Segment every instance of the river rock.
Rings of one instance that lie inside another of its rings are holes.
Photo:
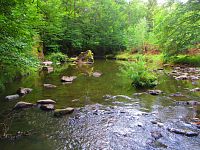
[[[94,72],[93,75],[95,77],[99,77],[103,74],[99,72],[98,72]]]
[[[40,104],[40,109],[44,110],[45,111],[51,111],[55,109],[55,108],[54,104],[42,104],[41,106]]]
[[[185,75],[182,75],[175,78],[177,80],[187,80],[189,77]]]
[[[161,133],[162,132],[156,131],[152,131],[151,134],[152,137],[156,139],[155,140],[159,139],[159,138],[163,137]]]
[[[54,112],[54,116],[55,116],[59,117],[64,115],[73,113],[74,109],[75,108],[67,107],[69,108],[61,109],[56,109]]]
[[[17,94],[19,94],[21,96],[25,95],[31,92],[33,90],[30,88],[25,88],[21,87],[17,90]]]
[[[196,101],[177,101],[176,104],[179,105],[200,105],[200,102]]]
[[[34,104],[26,102],[21,101],[19,102],[15,105],[13,109],[21,109],[30,108],[34,106]]]
[[[162,91],[160,90],[148,90],[148,93],[152,95],[158,95],[162,93]]]
[[[70,77],[66,76],[63,76],[61,79],[62,82],[71,82],[78,77],[75,76],[68,76]]]
[[[199,80],[199,78],[200,77],[196,76],[193,75],[189,77],[191,80]]]
[[[38,99],[37,104],[55,104],[56,102],[55,101],[50,99],[45,99],[47,100],[39,100]]]
[[[189,91],[194,92],[200,92],[200,88],[197,87],[197,88],[192,89]]]
[[[139,96],[145,93],[134,93],[133,96]]]
[[[189,130],[179,129],[172,128],[168,128],[168,131],[178,134],[180,134],[185,135],[190,137],[193,136],[198,136],[198,134],[200,133]]]
[[[41,63],[42,65],[49,66],[53,64],[53,62],[51,61],[45,61]]]
[[[56,88],[58,86],[51,84],[44,84],[42,85],[46,88]]]
[[[163,64],[163,67],[170,67],[170,64]]]
[[[53,72],[54,68],[53,70],[53,67],[49,66],[43,66],[42,70],[43,68],[43,70],[48,72],[49,73]]]
[[[173,94],[169,95],[172,97],[183,97],[185,96],[178,92]]]
[[[19,94],[14,94],[16,95],[9,95],[4,98],[7,100],[14,100],[19,98]]]

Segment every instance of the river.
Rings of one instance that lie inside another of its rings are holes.
[[[200,86],[199,80],[193,82],[184,80],[185,81],[176,80],[172,77],[168,75],[171,69],[158,70],[157,74],[159,78],[159,83],[155,88],[163,91],[163,94],[155,96],[145,93],[148,89],[142,89],[138,90],[131,87],[131,80],[125,78],[120,75],[120,61],[106,60],[95,60],[94,65],[73,65],[65,64],[56,66],[53,72],[49,73],[42,71],[28,76],[7,85],[5,91],[1,93],[0,118],[0,128],[1,136],[7,128],[9,134],[15,134],[21,132],[25,132],[29,131],[30,135],[19,137],[15,139],[4,138],[0,139],[0,150],[42,150],[95,149],[115,150],[130,149],[138,150],[165,149],[197,150],[200,146],[200,135],[191,137],[167,131],[170,127],[193,131],[199,133],[200,129],[190,123],[193,118],[200,118],[200,105],[177,105],[175,101],[199,101],[200,92],[190,92],[189,90]],[[57,118],[53,116],[53,112],[46,112],[36,108],[19,111],[13,113],[11,110],[18,101],[22,101],[34,103],[42,99],[52,99],[56,101],[56,108],[74,107],[76,111],[72,114]],[[19,98],[20,99],[9,101],[5,100],[5,96],[15,94],[19,87],[28,87],[34,89],[31,93]],[[78,76],[71,84],[63,84],[60,79],[63,75],[72,76]],[[43,87],[43,83],[50,83],[56,85],[56,88],[49,89]],[[101,72],[103,74],[98,78],[92,76],[93,71]],[[170,95],[179,91],[183,96],[174,97]],[[111,96],[121,95],[114,98]],[[142,93],[141,95],[134,93]]]

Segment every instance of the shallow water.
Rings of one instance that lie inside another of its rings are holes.
[[[181,122],[187,123],[193,118],[200,118],[200,106],[178,106],[173,103],[176,101],[183,101],[194,100],[199,101],[200,92],[192,93],[188,90],[200,86],[199,80],[192,84],[192,81],[178,81],[167,75],[170,69],[157,71],[159,78],[159,85],[155,88],[165,92],[158,96],[153,96],[145,93],[140,96],[132,95],[137,92],[144,92],[148,89],[137,90],[130,86],[131,81],[120,76],[119,68],[121,63],[117,61],[105,60],[96,60],[93,65],[84,65],[82,66],[65,64],[60,66],[56,66],[54,72],[49,73],[45,72],[36,73],[6,86],[6,90],[1,94],[0,117],[0,121],[10,127],[7,133],[14,134],[20,131],[31,131],[32,135],[24,136],[14,140],[8,139],[4,139],[0,140],[0,150],[18,150],[25,149],[29,150],[80,149],[180,149],[197,149],[200,145],[200,137],[186,137],[182,135],[176,135],[168,132],[163,128],[159,128],[152,125],[150,120],[158,120],[166,126],[181,126]],[[35,103],[37,100],[50,98],[56,101],[56,108],[74,107],[78,109],[71,115],[65,116],[61,118],[54,118],[52,112],[45,112],[36,108],[15,112],[11,112],[14,105],[19,101],[23,101]],[[31,93],[17,100],[7,101],[3,98],[7,95],[14,94],[19,87],[25,87],[34,88]],[[69,76],[74,75],[78,77],[71,84],[63,84],[59,79],[64,75]],[[149,133],[153,130],[158,130],[163,133],[163,138],[159,139],[161,141],[153,141]],[[131,99],[120,97],[112,99],[106,99],[102,97],[105,95],[122,95],[129,96]],[[47,89],[43,87],[44,83],[56,84],[57,88]],[[169,95],[180,91],[185,97],[170,97]],[[93,77],[91,73],[95,71],[102,72],[102,76],[98,78]],[[2,134],[5,127],[2,123],[0,132]],[[189,127],[198,132],[200,131],[197,128]]]

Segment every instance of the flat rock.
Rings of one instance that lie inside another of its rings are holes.
[[[185,96],[178,92],[173,94],[169,95],[172,97],[183,97]]]
[[[46,88],[56,88],[58,86],[51,84],[44,84],[42,85]]]
[[[34,104],[26,102],[21,101],[19,102],[15,105],[13,109],[21,109],[30,108],[34,106]]]
[[[55,116],[59,117],[64,115],[73,113],[74,109],[75,108],[67,107],[69,108],[61,109],[56,109],[54,112],[54,116]]]
[[[200,88],[197,87],[197,88],[192,89],[189,91],[194,92],[200,92]]]
[[[179,105],[200,105],[200,102],[196,101],[177,101],[176,104]]]
[[[19,94],[14,94],[16,95],[9,95],[4,98],[7,100],[15,100],[19,98],[20,97]]]
[[[178,134],[186,135],[187,136],[191,136],[189,137],[194,136],[198,136],[198,134],[200,133],[189,130],[180,129],[172,128],[168,128],[168,131]]]
[[[171,65],[169,64],[163,64],[163,67],[169,67]]]
[[[93,75],[95,77],[99,77],[103,74],[99,72],[98,72],[94,72]]]
[[[158,95],[162,93],[162,91],[160,90],[148,90],[148,93],[152,95]]]
[[[71,82],[78,77],[74,76],[63,76],[61,79],[62,82]]]
[[[47,100],[39,100],[38,99],[37,104],[55,104],[56,102],[55,101],[50,99],[45,99]]]
[[[30,88],[25,88],[21,87],[17,90],[17,94],[19,94],[21,96],[25,95],[31,92],[33,90]]]
[[[189,78],[192,80],[199,80],[199,77],[197,76],[190,76]]]
[[[46,66],[51,65],[54,63],[51,61],[45,61],[41,63],[41,64]]]
[[[175,78],[177,80],[187,80],[189,77],[185,75],[182,75]]]
[[[45,111],[51,111],[55,109],[55,108],[54,104],[42,104],[41,106],[40,104],[40,109],[44,110]]]
[[[158,139],[162,137],[163,137],[161,133],[162,132],[156,131],[152,131],[151,134],[151,136],[157,140]]]
[[[139,96],[145,93],[134,93],[133,96]]]

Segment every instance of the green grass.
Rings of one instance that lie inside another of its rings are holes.
[[[124,60],[129,61],[136,62],[142,57],[144,61],[148,64],[151,69],[155,69],[161,67],[163,63],[163,54],[150,55],[140,54],[132,54],[128,52],[122,52],[124,53],[117,54],[116,57],[117,60]]]
[[[170,60],[175,64],[184,64],[192,66],[200,66],[200,55],[194,56],[180,55],[175,57],[174,57]]]

